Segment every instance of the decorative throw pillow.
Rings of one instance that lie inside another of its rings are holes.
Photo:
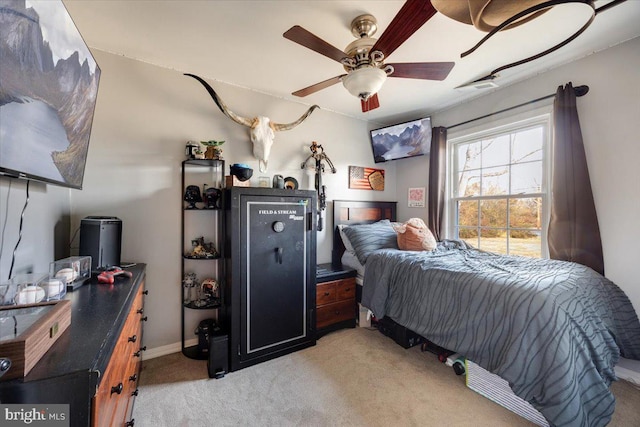
[[[418,218],[412,218],[402,224],[393,225],[393,227],[397,234],[397,241],[399,249],[410,251],[420,251],[424,250],[431,251],[435,249],[437,245],[437,241],[422,219]]]
[[[359,261],[364,265],[369,255],[376,250],[386,248],[391,248],[398,249],[396,233],[389,220],[382,220],[377,222],[369,224],[361,224],[344,227],[343,230],[351,244]]]

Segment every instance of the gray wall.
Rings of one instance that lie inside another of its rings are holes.
[[[497,90],[478,99],[432,115],[434,125],[447,126],[458,123],[556,92],[557,87],[571,81],[575,85],[588,85],[591,91],[577,101],[585,148],[602,238],[606,275],[625,291],[630,298],[636,310],[640,312],[640,284],[637,273],[638,251],[636,242],[640,241],[640,167],[640,141],[637,130],[640,113],[640,87],[637,83],[640,66],[640,37],[547,72],[521,83]],[[406,197],[407,188],[426,181],[428,170],[428,159],[414,162],[416,163],[398,169],[398,195],[400,219],[427,214],[414,208],[407,208],[401,197]],[[497,116],[468,126],[495,126],[506,117],[516,115],[526,110],[552,104],[551,99],[541,103]],[[450,137],[460,133],[461,129],[454,129],[449,132]]]
[[[27,196],[26,191],[27,181],[4,177],[0,177],[0,283],[8,280],[15,247],[20,239],[20,243],[15,252],[15,259],[12,276],[29,273],[48,273],[51,261],[69,256],[70,222],[70,192],[79,191],[32,181],[29,188],[29,201],[24,214],[21,239],[19,230],[22,212]]]

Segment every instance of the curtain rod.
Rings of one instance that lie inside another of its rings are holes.
[[[556,94],[554,93],[529,101],[510,107],[488,114],[478,117],[459,123],[447,127],[447,130],[460,126],[495,115],[531,104],[547,99],[554,97]],[[577,98],[583,96],[588,93],[589,89],[588,85],[582,85],[574,87],[574,92]]]

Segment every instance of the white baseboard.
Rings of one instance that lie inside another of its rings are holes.
[[[171,344],[149,349],[143,353],[143,360],[148,360],[159,357],[175,353],[180,352],[182,347],[180,342],[176,342]],[[193,346],[198,344],[198,338],[196,338],[185,341],[185,347]]]
[[[633,360],[627,359],[621,357],[618,363],[615,368],[615,372],[617,377],[628,381],[632,383],[637,386],[640,386],[640,361]]]

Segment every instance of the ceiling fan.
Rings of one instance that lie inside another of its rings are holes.
[[[351,22],[351,31],[358,39],[348,45],[343,52],[300,26],[295,25],[284,33],[284,37],[342,64],[346,72],[345,73],[291,93],[295,96],[304,97],[341,82],[350,93],[361,100],[362,111],[366,112],[379,107],[378,92],[388,77],[396,77],[431,80],[444,80],[454,66],[454,62],[385,63],[384,60],[390,55],[437,12],[429,0],[407,0],[379,39],[371,38],[377,30],[376,18],[368,14],[358,16]]]

